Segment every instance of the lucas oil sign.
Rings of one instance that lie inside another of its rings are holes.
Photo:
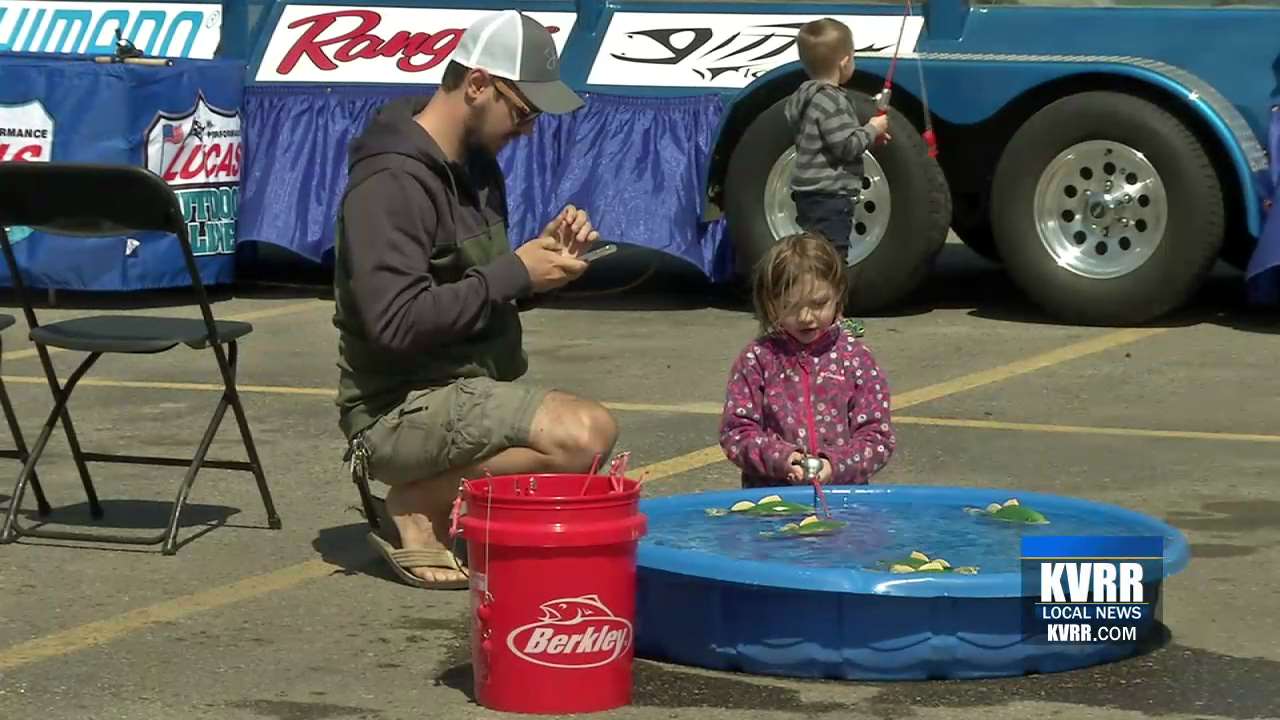
[[[632,626],[630,622],[617,616],[595,594],[578,597],[555,599],[539,606],[543,616],[541,620],[516,628],[507,638],[508,647],[517,656],[531,663],[547,667],[581,669],[603,666],[623,656],[632,645]]]
[[[194,255],[232,254],[235,250],[240,178],[242,162],[241,126],[239,112],[223,110],[210,105],[201,94],[192,110],[180,115],[159,114],[147,130],[145,150],[145,167],[161,177],[176,191],[188,226],[188,235]]]

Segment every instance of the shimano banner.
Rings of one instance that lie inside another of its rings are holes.
[[[222,8],[218,2],[124,2],[41,0],[5,0],[0,6],[0,53],[34,53],[112,55],[116,46],[116,32],[148,56],[159,57],[212,59],[217,48],[222,30]]]

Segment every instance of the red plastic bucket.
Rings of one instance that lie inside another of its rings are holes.
[[[472,652],[477,703],[496,711],[542,714],[597,712],[628,705],[631,699],[636,589],[636,548],[648,525],[639,510],[639,483],[625,478],[618,492],[607,475],[547,474],[491,477],[464,483],[465,514],[461,519],[461,533],[466,540],[472,605]]]

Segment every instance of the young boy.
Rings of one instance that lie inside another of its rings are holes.
[[[852,233],[854,201],[862,188],[864,152],[881,138],[888,141],[887,116],[879,115],[860,125],[852,102],[841,87],[852,77],[854,67],[852,31],[846,25],[834,19],[826,18],[810,22],[801,27],[798,36],[799,57],[810,80],[801,85],[789,99],[785,109],[786,118],[794,129],[797,154],[791,186],[799,226],[805,230],[822,234],[831,241],[842,258],[847,257]]]

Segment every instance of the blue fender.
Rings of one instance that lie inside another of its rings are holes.
[[[802,82],[804,70],[799,62],[792,62],[778,67],[762,75],[737,92],[728,100],[715,133],[715,145],[704,174],[703,195],[709,202],[704,203],[704,220],[710,220],[711,204],[715,199],[715,188],[726,171],[730,153],[752,118],[774,102],[789,93]],[[748,118],[741,117],[744,112],[752,113]]]
[[[919,57],[929,92],[929,110],[934,118],[958,125],[979,125],[1031,94],[1048,90],[1040,106],[1072,93],[1106,88],[1105,77],[1123,78],[1157,91],[1170,102],[1189,108],[1218,142],[1218,147],[1207,150],[1224,152],[1234,170],[1250,234],[1259,236],[1264,212],[1254,186],[1256,176],[1269,166],[1264,148],[1241,113],[1209,83],[1184,70],[1162,62],[1142,58],[948,53],[921,53]],[[733,98],[717,133],[715,159],[708,169],[707,190],[716,184],[740,133],[733,130],[742,127],[733,110],[755,106],[762,93],[774,93],[779,84],[801,71],[798,62],[780,67],[756,80]],[[894,95],[908,94],[917,100],[923,95],[914,57],[901,57],[894,78]],[[859,75],[883,78],[889,67],[889,58],[870,57],[857,60]]]

